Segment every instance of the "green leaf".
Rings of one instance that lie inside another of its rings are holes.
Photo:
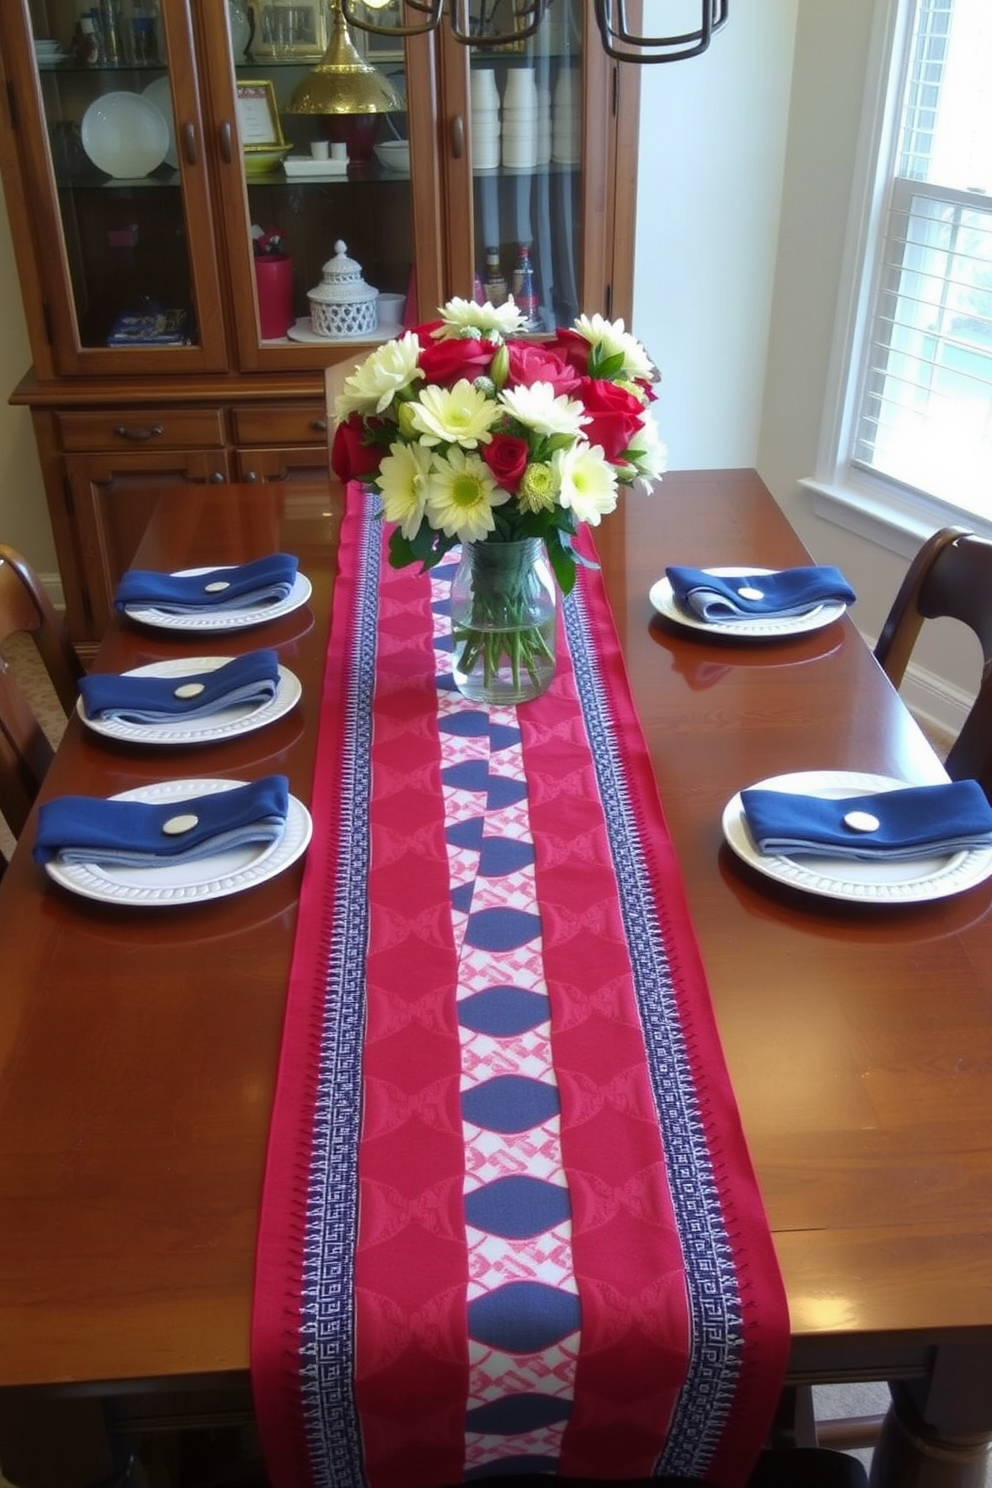
[[[569,541],[564,539],[558,529],[553,528],[548,531],[546,539],[546,548],[550,564],[563,595],[568,595],[574,586],[576,577],[576,556]]]

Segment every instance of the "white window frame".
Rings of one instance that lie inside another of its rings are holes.
[[[815,474],[799,483],[811,493],[813,508],[821,517],[907,558],[912,556],[925,538],[942,525],[959,524],[992,538],[992,520],[854,466],[848,458],[858,417],[858,370],[875,288],[874,275],[881,272],[881,256],[876,250],[884,232],[894,135],[899,128],[900,82],[908,65],[913,29],[908,0],[878,0],[867,61],[866,83],[847,232]]]

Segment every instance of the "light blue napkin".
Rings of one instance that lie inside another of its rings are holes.
[[[814,856],[847,859],[877,859],[906,860],[945,855],[952,852],[992,846],[992,808],[977,780],[966,780],[942,784],[912,787],[837,799],[752,787],[741,792],[743,811],[752,838],[761,853],[778,856]]]
[[[718,576],[701,569],[671,565],[666,571],[676,602],[684,609],[705,621],[723,623],[760,618],[784,618],[806,615],[827,602],[853,603],[856,597],[843,575],[834,566],[806,566],[766,573]]]
[[[36,862],[43,864],[53,859],[65,864],[96,863],[111,866],[151,867],[197,861],[233,848],[255,845],[266,846],[279,840],[284,830],[288,805],[288,781],[284,775],[270,775],[257,781],[214,793],[156,804],[83,796],[63,796],[41,805],[33,855]]]
[[[243,564],[212,569],[197,575],[175,575],[151,570],[131,569],[123,575],[115,594],[114,605],[117,610],[154,608],[167,613],[179,614],[269,607],[287,599],[297,574],[298,560],[290,555],[278,553]]]
[[[278,658],[274,651],[265,649],[232,659],[214,670],[162,677],[93,673],[80,679],[79,688],[87,717],[94,720],[146,725],[204,718],[240,705],[259,707],[275,698],[279,680]]]

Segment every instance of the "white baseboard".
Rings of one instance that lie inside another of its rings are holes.
[[[60,575],[56,572],[53,573],[39,573],[40,582],[57,610],[61,612],[65,610],[65,599]]]
[[[900,690],[901,695],[914,715],[954,738],[960,731],[974,700],[965,693],[934,674],[910,664]]]

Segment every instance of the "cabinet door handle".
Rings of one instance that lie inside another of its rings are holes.
[[[186,122],[183,127],[182,131],[184,154],[187,164],[192,167],[196,166],[198,158],[196,144],[196,136],[194,125],[190,122]]]
[[[233,161],[232,138],[232,130],[230,121],[224,120],[220,125],[219,135],[220,151],[223,162],[229,166]]]
[[[134,442],[143,442],[162,435],[164,431],[164,426],[158,424],[141,427],[116,426],[113,431],[116,436]]]
[[[310,426],[315,432],[327,433],[328,423],[326,418],[322,417],[313,419]]]
[[[454,159],[461,159],[464,153],[465,137],[464,118],[461,114],[453,116],[451,130],[452,152]]]

